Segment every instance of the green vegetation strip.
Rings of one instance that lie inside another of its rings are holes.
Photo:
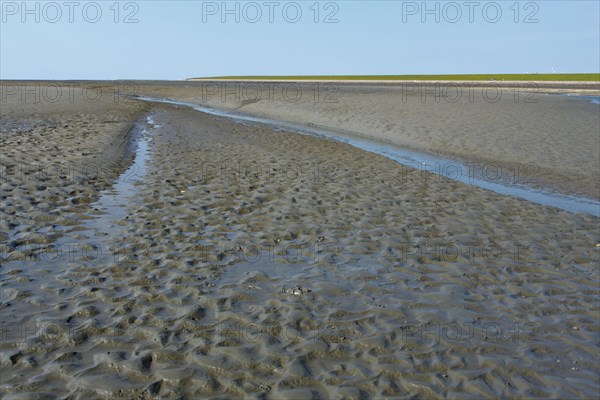
[[[193,78],[207,80],[216,79],[239,80],[331,80],[388,80],[393,81],[414,80],[425,81],[429,80],[452,81],[482,81],[493,80],[500,81],[504,80],[509,81],[600,81],[600,73],[583,73],[579,74],[482,74],[460,75],[346,75],[339,75],[299,76],[227,76],[200,78]]]

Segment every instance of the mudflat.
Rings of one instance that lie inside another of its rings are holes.
[[[408,148],[472,163],[475,176],[491,179],[504,179],[600,200],[600,147],[598,98],[600,91],[599,83],[499,82],[389,82],[385,83],[355,82],[274,82],[221,80],[145,84],[140,81],[135,93],[156,97],[166,97],[221,109],[363,136]],[[595,104],[588,98],[567,95],[575,93],[597,99]]]
[[[598,289],[599,219],[590,215],[564,212],[404,167],[389,159],[341,143],[202,113],[186,107],[135,101],[108,92],[97,101],[64,99],[64,104],[15,100],[2,103],[2,262],[0,270],[2,340],[0,344],[1,393],[4,398],[42,397],[103,398],[386,398],[499,397],[592,398],[598,393]],[[372,126],[384,130],[367,111],[382,110],[353,92],[347,95],[347,114],[340,115],[342,106],[316,103],[323,113],[306,111],[311,104],[247,103],[239,111],[311,118],[341,129]],[[202,102],[202,96],[186,83],[138,83],[137,94]],[[581,100],[557,98],[556,110],[573,123],[594,122]],[[464,110],[463,124],[505,126],[505,114],[522,115],[508,104],[489,119]],[[438,136],[424,128],[421,136],[408,131],[400,136],[415,147]],[[456,130],[446,147],[470,146],[476,135]],[[532,142],[560,154],[538,137],[549,133],[523,122]],[[568,143],[576,155],[565,149],[561,154],[572,164],[587,151],[580,143]],[[510,162],[511,146],[498,139],[496,162]],[[574,192],[591,193],[589,170],[571,187]],[[63,163],[90,166],[70,175],[50,172]],[[429,114],[414,117],[407,109],[403,121],[430,126]],[[382,107],[391,110],[394,96],[378,89]],[[585,123],[571,133],[588,139],[591,135]],[[352,102],[360,103],[362,119],[354,116]],[[412,110],[436,106],[416,101]],[[549,183],[563,182],[548,169]]]

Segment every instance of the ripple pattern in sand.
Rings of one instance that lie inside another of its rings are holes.
[[[41,264],[11,262],[2,267],[2,317],[11,336],[1,342],[2,394],[6,399],[27,396],[70,396],[74,398],[197,398],[377,398],[588,397],[597,392],[597,218],[539,206],[450,181],[422,180],[420,174],[401,175],[395,162],[340,143],[276,131],[264,126],[238,123],[167,105],[154,111],[153,118],[161,126],[153,131],[145,175],[107,242],[119,245],[118,259],[68,261],[60,271],[41,271]]]

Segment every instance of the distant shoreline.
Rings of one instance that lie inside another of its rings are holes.
[[[353,84],[377,84],[396,85],[409,83],[430,84],[451,84],[459,86],[473,86],[522,87],[528,85],[537,85],[538,88],[575,88],[596,89],[600,90],[600,81],[550,80],[475,80],[415,79],[411,80],[391,79],[297,79],[254,78],[252,77],[244,78],[235,78],[224,77],[220,78],[191,78],[183,80],[139,79],[108,79],[104,80],[92,79],[0,79],[0,84],[7,84],[13,82],[32,82],[39,83],[48,82],[89,83],[104,84],[114,82],[159,83],[180,84],[188,82],[246,82],[269,83],[338,83],[350,85]]]
[[[303,80],[314,81],[381,81],[385,82],[394,81],[499,81],[545,82],[600,82],[600,73],[558,73],[544,74],[534,73],[532,74],[526,73],[524,74],[462,74],[408,75],[262,75],[221,76],[207,77],[197,77],[189,79],[191,80],[249,80],[272,81],[299,81]]]
[[[331,79],[258,79],[251,78],[241,79],[219,78],[191,78],[186,82],[228,82],[257,83],[266,84],[271,83],[286,84],[308,84],[315,83],[332,84],[348,86],[365,86],[370,85],[391,86],[395,87],[413,85],[446,85],[458,87],[488,87],[528,89],[537,91],[542,90],[547,93],[578,94],[591,94],[600,95],[600,81],[534,81],[514,80],[510,81],[504,80],[417,80],[353,80]]]

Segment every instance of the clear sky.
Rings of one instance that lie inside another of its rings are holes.
[[[213,1],[38,1],[26,2],[1,0],[0,77],[4,79],[184,79],[190,77],[228,75],[394,74],[600,72],[600,8],[598,0],[494,1],[314,1]]]

